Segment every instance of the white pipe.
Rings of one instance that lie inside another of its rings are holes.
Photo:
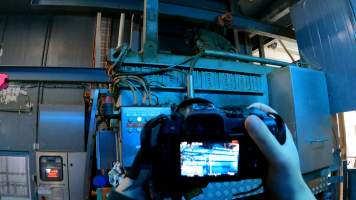
[[[193,75],[192,73],[194,72],[192,72],[186,75],[186,79],[187,83],[186,84],[187,90],[187,94],[188,98],[194,98],[194,84],[193,79]]]
[[[123,43],[124,34],[125,20],[125,13],[121,13],[120,18],[119,30],[118,41],[117,47],[120,47]]]
[[[131,17],[131,21],[130,30],[131,28],[130,33],[130,42],[129,46],[132,50],[133,37],[134,27],[134,17],[135,17],[133,13]]]
[[[103,67],[102,64],[101,47],[101,35],[102,37],[101,30],[102,30],[101,27],[102,16],[101,12],[98,12],[97,15],[96,27],[95,40],[95,67]]]

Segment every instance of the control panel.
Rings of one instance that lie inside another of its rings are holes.
[[[65,152],[36,152],[36,168],[38,180],[37,183],[37,195],[38,195],[36,199],[52,199],[69,200],[68,175],[68,154]]]
[[[60,156],[40,156],[39,160],[39,164],[40,168],[39,167],[40,173],[40,177],[42,181],[62,181],[63,179],[63,158]]]
[[[33,199],[44,200],[80,200],[85,199],[85,193],[83,189],[84,183],[86,181],[85,176],[85,168],[83,163],[87,162],[86,161],[86,152],[36,152],[36,172],[37,176],[36,187],[36,192],[37,198]]]
[[[171,112],[170,107],[121,107],[121,139],[122,161],[124,167],[130,167],[134,160],[135,156],[137,152],[140,148],[140,134],[146,122],[155,117],[161,114],[170,114]]]

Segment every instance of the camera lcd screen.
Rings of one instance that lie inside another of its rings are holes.
[[[188,177],[201,177],[232,176],[237,175],[238,171],[239,144],[237,140],[234,140],[230,142],[188,142],[184,141],[180,143],[180,162],[181,176]]]

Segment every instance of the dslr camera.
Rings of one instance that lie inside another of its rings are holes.
[[[209,182],[224,181],[235,181],[243,179],[258,178],[265,178],[267,171],[267,163],[264,157],[245,129],[244,122],[249,115],[256,115],[263,121],[280,144],[284,144],[286,138],[285,125],[281,117],[274,113],[267,113],[256,108],[228,107],[222,108],[218,108],[211,102],[207,100],[199,98],[194,98],[183,102],[175,108],[171,115],[161,115],[149,121],[145,126],[141,134],[141,148],[134,161],[134,167],[142,169],[146,168],[151,171],[151,180],[156,191],[159,191],[164,196],[172,196],[181,194],[198,187],[205,187]]]

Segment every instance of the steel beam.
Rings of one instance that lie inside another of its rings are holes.
[[[138,12],[142,12],[144,7],[144,1],[142,0],[94,0],[32,0],[32,8],[62,8],[66,9],[70,8],[74,10],[79,9],[87,9],[95,11],[104,9],[113,10],[131,11]],[[245,17],[235,15],[233,18],[233,26],[238,29],[274,38],[285,39],[296,38],[293,30],[287,28],[264,23]],[[160,14],[185,18],[191,20],[206,22],[211,22],[215,23],[217,17],[225,13],[215,11],[207,10],[169,3],[161,2],[159,4],[159,14]]]
[[[262,21],[272,22],[276,22],[277,21],[285,15],[289,14],[289,7],[290,7],[295,3],[294,0],[277,0],[270,4],[267,9],[262,12],[260,16]]]
[[[259,16],[261,16],[260,20],[263,22],[272,23],[278,23],[279,20],[290,13],[290,11],[289,7],[293,5],[294,1],[292,0],[277,0],[279,1],[275,1]],[[249,37],[251,38],[257,34],[253,32]]]
[[[28,67],[20,66],[22,67],[16,66],[0,66],[0,73],[5,73],[9,75],[9,81],[32,81],[55,82],[77,82],[84,83],[82,82],[89,83],[105,83],[109,81],[109,78],[106,73],[105,69],[92,68],[70,67]]]
[[[284,67],[292,65],[294,65],[295,64],[291,63],[280,61],[269,59],[251,56],[240,54],[234,53],[230,53],[218,51],[210,50],[206,50],[204,53],[204,55],[214,57],[228,59],[245,61],[250,62],[255,62],[263,64],[275,65],[277,66]]]
[[[144,0],[144,5],[143,26],[143,32],[142,37],[143,46],[142,44],[143,50],[142,48],[143,57],[146,58],[153,58],[157,56],[158,48],[158,22],[159,0]]]
[[[204,58],[206,57],[199,58],[194,66],[194,69],[200,69],[204,70],[217,71],[236,72],[250,74],[265,74],[271,72],[274,68],[270,67],[262,66],[244,62],[235,62],[240,58],[229,58],[225,60],[220,59],[216,59],[215,57],[221,57],[214,54],[210,55],[214,58]],[[181,63],[190,57],[178,55],[164,54],[158,54],[156,60],[151,61],[147,62],[143,62],[141,56],[137,54],[129,54],[123,61],[123,66],[127,65],[128,66],[155,66],[160,67],[158,66],[165,67],[175,65]],[[186,70],[190,69],[189,63],[187,64],[179,65],[179,68]]]
[[[295,38],[295,35],[293,30],[282,27],[260,22],[252,19],[240,16],[234,15],[233,18],[233,27],[237,29],[242,30],[249,32],[274,38],[281,38],[289,40]],[[186,7],[178,5],[166,4],[160,3],[160,13],[163,14],[176,16],[184,18],[188,18],[201,21],[206,21],[215,22],[217,17],[223,14],[218,12],[211,11],[194,8]]]
[[[83,191],[85,191],[85,200],[89,200],[90,198],[90,183],[93,177],[91,176],[92,170],[93,159],[94,149],[94,138],[95,136],[97,123],[96,112],[98,108],[98,101],[100,93],[99,89],[94,89],[96,90],[92,90],[92,103],[90,117],[89,127],[87,141],[87,145],[86,149],[87,153],[86,155],[85,172],[85,179],[83,187]]]

